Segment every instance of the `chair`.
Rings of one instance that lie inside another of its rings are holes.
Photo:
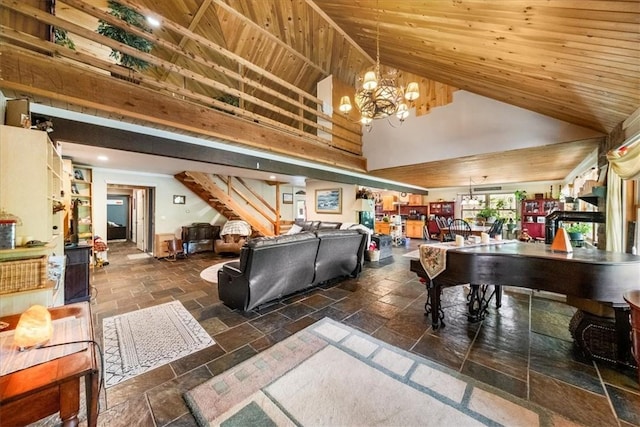
[[[219,254],[226,253],[239,255],[242,247],[251,235],[252,231],[251,227],[247,222],[240,220],[228,220],[225,224],[220,232],[220,239],[215,240],[214,247],[214,253]]]
[[[456,236],[459,235],[463,236],[466,241],[471,234],[471,227],[468,222],[462,219],[455,219],[448,225],[449,232],[449,236],[452,241],[455,241]]]
[[[429,219],[424,227],[423,234],[423,238],[426,240],[440,240],[440,228],[437,223],[435,219]]]
[[[493,238],[497,235],[501,235],[502,233],[503,226],[504,222],[504,218],[500,218],[495,220],[488,232],[489,236]]]
[[[452,239],[449,230],[448,232],[449,226],[450,224],[446,218],[436,216],[435,218],[435,222],[439,230],[438,233],[442,241],[451,241],[456,239],[454,238]]]
[[[183,243],[182,239],[173,238],[175,239],[166,241],[169,255],[166,259],[169,261],[174,261],[179,258],[186,258],[187,256],[186,252],[185,252]]]

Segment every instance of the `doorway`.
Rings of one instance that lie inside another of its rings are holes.
[[[143,252],[152,253],[153,249],[155,202],[155,188],[135,186],[108,184],[107,189],[107,225],[108,235],[117,236],[125,236],[121,238],[135,243],[137,249]]]

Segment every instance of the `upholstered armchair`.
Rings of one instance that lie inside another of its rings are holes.
[[[230,220],[225,224],[220,232],[220,239],[217,239],[214,244],[214,250],[216,254],[229,253],[239,255],[242,247],[252,233],[251,227],[247,222],[240,220]]]

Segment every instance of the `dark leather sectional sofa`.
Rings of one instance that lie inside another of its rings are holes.
[[[313,231],[303,231],[297,234],[255,238],[248,241],[241,250],[239,261],[225,264],[218,274],[218,294],[224,304],[232,308],[247,311],[264,304],[331,280],[346,277],[357,277],[362,270],[364,253],[368,235],[359,230],[344,230],[326,228]]]

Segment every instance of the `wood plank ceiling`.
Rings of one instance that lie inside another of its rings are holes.
[[[317,82],[330,74],[342,82],[348,95],[357,75],[373,64],[376,53],[376,30],[380,35],[380,58],[383,65],[398,68],[404,75],[417,75],[423,86],[418,111],[426,114],[435,105],[436,86],[458,88],[608,134],[640,106],[640,2],[636,0],[457,0],[406,1],[390,0],[139,0],[135,2],[121,1],[173,22],[310,94],[314,94]],[[558,179],[558,171],[571,170],[581,159],[576,158],[597,146],[597,140],[555,147],[555,151],[536,150],[520,151],[511,157],[514,173],[504,174],[502,183]],[[164,27],[154,31],[154,37],[180,46],[185,52],[231,68],[238,66],[226,56],[206,48],[186,32]],[[157,44],[153,51],[156,56],[222,82],[230,87],[256,93],[224,74]],[[410,165],[372,172],[378,176],[431,188],[457,185],[448,179],[433,180],[434,172],[417,177],[416,169],[427,170],[422,163],[419,168],[407,169]],[[463,159],[457,163],[482,170],[485,176],[500,161],[490,155]],[[149,71],[157,79],[179,87],[187,85],[186,79],[165,69]],[[83,3],[79,0],[57,1],[56,9],[61,16]],[[243,76],[266,85],[272,85],[258,72],[239,67]],[[555,174],[548,168],[531,168],[532,155],[541,162],[554,158]],[[213,96],[218,92],[202,86],[197,80],[188,82],[188,89]],[[99,0],[89,3],[104,10],[107,2]],[[3,5],[17,2],[0,0]],[[279,120],[293,121],[285,116]]]

